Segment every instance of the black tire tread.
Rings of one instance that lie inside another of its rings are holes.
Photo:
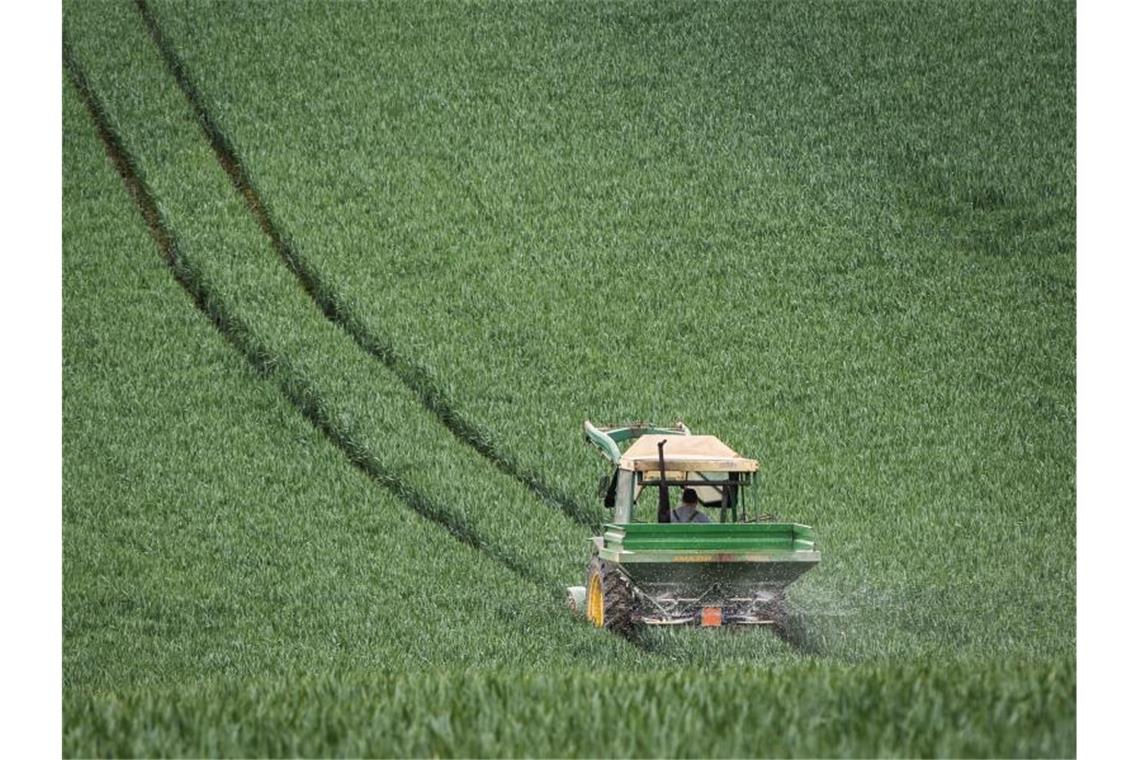
[[[603,624],[606,629],[624,636],[631,634],[634,628],[633,617],[633,600],[632,587],[628,577],[612,564],[594,556],[591,560],[587,574],[587,581],[596,572],[601,574],[604,612]]]

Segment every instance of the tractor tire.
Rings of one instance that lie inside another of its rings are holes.
[[[587,591],[586,602],[587,618],[597,627],[606,629],[624,636],[633,633],[633,596],[630,581],[617,567],[594,556],[591,560],[587,569],[586,587]]]

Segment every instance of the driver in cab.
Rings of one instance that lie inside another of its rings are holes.
[[[696,490],[692,488],[685,488],[682,494],[681,505],[670,514],[671,522],[678,523],[707,523],[711,520],[706,514],[700,511],[700,504]]]

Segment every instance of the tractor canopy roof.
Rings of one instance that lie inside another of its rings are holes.
[[[644,435],[632,443],[622,455],[618,464],[619,468],[634,471],[656,473],[660,471],[659,455],[657,445],[661,440],[665,440],[664,455],[666,469],[670,471],[714,473],[712,472],[755,472],[758,468],[758,462],[740,455],[713,435]]]
[[[619,469],[643,473],[642,480],[651,475],[660,478],[658,443],[665,440],[664,453],[667,480],[675,480],[674,473],[751,473],[759,470],[757,461],[742,456],[713,435],[694,435],[681,421],[670,427],[641,423],[611,427],[597,427],[587,420],[584,425],[585,438],[598,447],[606,458]]]

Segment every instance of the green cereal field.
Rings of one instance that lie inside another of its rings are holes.
[[[67,756],[1072,756],[1076,753],[1075,368],[1075,6],[1070,2],[203,2],[65,0],[63,108],[63,753]],[[564,605],[565,586],[582,583],[589,539],[609,517],[595,491],[606,464],[581,439],[584,420],[684,422],[761,461],[763,509],[815,528],[823,562],[789,589],[792,624],[782,637],[767,629],[646,628],[628,639],[594,628]]]

